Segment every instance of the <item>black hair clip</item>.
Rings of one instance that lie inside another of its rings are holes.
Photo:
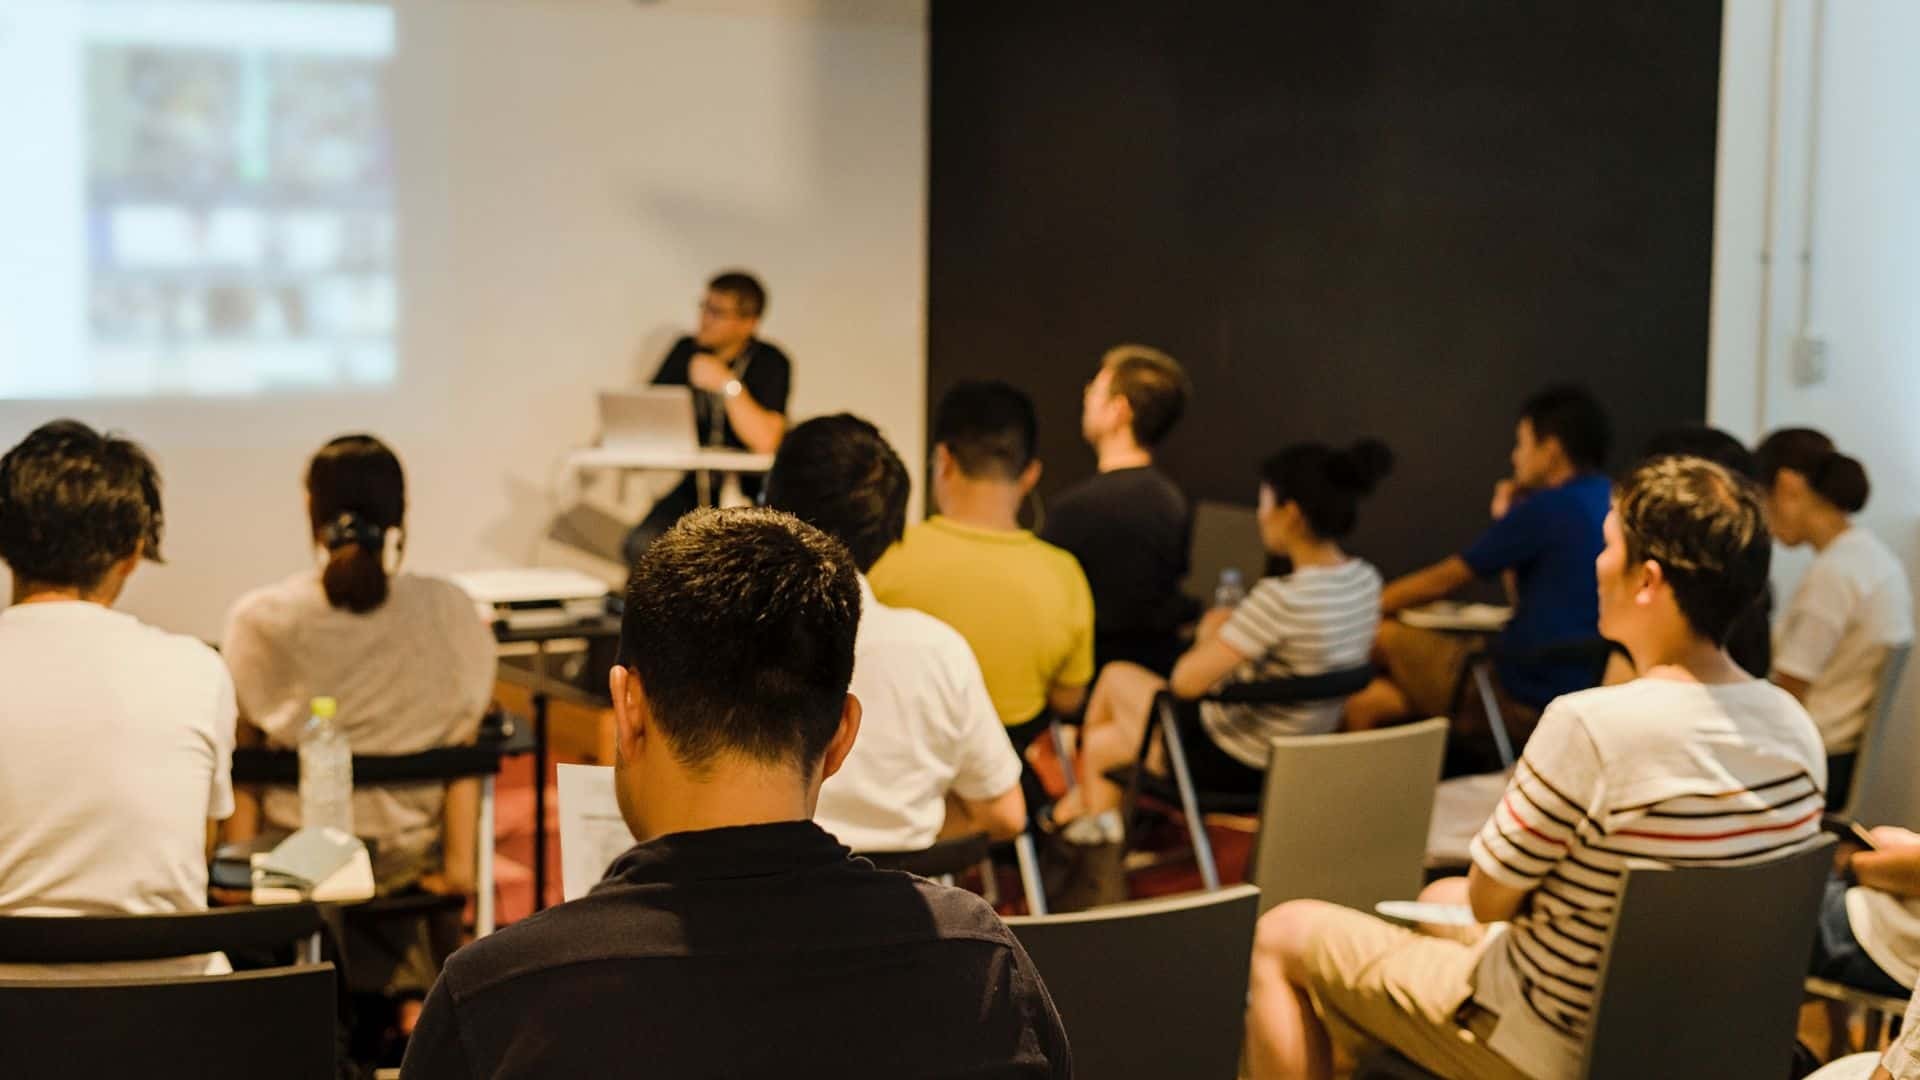
[[[325,527],[321,536],[322,542],[329,552],[356,543],[366,551],[379,552],[382,548],[387,527],[366,520],[357,514],[344,513]]]

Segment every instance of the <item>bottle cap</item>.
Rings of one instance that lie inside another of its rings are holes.
[[[311,711],[312,715],[323,718],[330,719],[335,716],[337,709],[337,702],[333,697],[320,696],[312,698],[311,705]]]

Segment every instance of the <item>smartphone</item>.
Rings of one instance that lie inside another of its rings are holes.
[[[1876,850],[1877,846],[1866,828],[1857,822],[1838,814],[1829,813],[1823,815],[1822,826],[1824,830],[1833,834],[1843,841],[1857,844],[1869,850]]]

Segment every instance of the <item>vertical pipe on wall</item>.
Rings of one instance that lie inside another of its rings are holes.
[[[1775,181],[1779,158],[1779,101],[1782,57],[1781,40],[1785,0],[1774,0],[1770,30],[1770,50],[1766,139],[1767,147],[1763,181],[1763,214],[1761,247],[1758,255],[1761,273],[1756,344],[1754,433],[1759,437],[1770,428],[1767,410],[1771,330],[1772,252],[1774,243]]]
[[[1799,288],[1796,332],[1802,338],[1808,336],[1813,275],[1813,254],[1821,122],[1821,108],[1823,84],[1823,46],[1827,15],[1827,0],[1814,0],[1810,47],[1805,144],[1802,151],[1805,157],[1801,242],[1798,256]]]

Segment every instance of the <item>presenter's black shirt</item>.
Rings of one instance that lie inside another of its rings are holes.
[[[786,414],[791,387],[791,361],[777,346],[752,338],[739,357],[732,363],[734,377],[741,381],[743,391],[764,409]],[[695,390],[697,434],[701,445],[746,449],[746,445],[733,429],[726,416],[722,395]],[[689,376],[690,362],[700,350],[693,337],[687,336],[678,340],[663,360],[652,381],[655,386],[690,386]]]
[[[629,849],[588,895],[513,924],[454,953],[430,994],[403,1063],[404,1078],[571,1076],[1071,1077],[1069,1049],[1059,1016],[1031,962],[1007,928],[980,897],[905,874],[878,870],[809,821],[674,834]]]
[[[1179,589],[1188,571],[1192,520],[1187,497],[1165,472],[1151,465],[1099,473],[1059,494],[1048,507],[1041,538],[1072,553],[1085,571],[1094,601],[1098,659],[1135,659],[1123,643],[1142,639],[1172,639],[1179,625],[1192,615],[1192,606]]]

